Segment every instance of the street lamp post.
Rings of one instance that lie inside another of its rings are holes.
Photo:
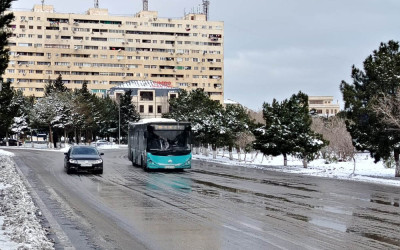
[[[119,102],[119,107],[118,105],[119,109],[119,114],[118,129],[118,143],[120,146],[120,136],[121,138],[120,133],[120,100]]]

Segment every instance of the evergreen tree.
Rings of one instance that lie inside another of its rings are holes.
[[[301,92],[296,95],[293,95],[289,100],[285,100],[280,103],[274,99],[271,105],[267,103],[264,103],[263,108],[263,114],[265,121],[265,125],[255,130],[256,141],[254,144],[254,148],[259,150],[263,153],[269,155],[277,156],[282,154],[284,158],[284,165],[287,166],[287,155],[295,155],[305,160],[305,161],[313,159],[315,155],[326,143],[322,138],[322,136],[311,131],[311,116],[309,115],[308,104],[308,96]]]
[[[54,88],[55,91],[58,92],[67,92],[68,90],[68,89],[64,84],[62,80],[62,75],[60,74],[54,82],[53,84]]]
[[[119,105],[120,111],[119,109],[120,120],[121,132],[121,136],[123,137],[127,136],[128,132],[128,123],[131,122],[135,122],[139,120],[140,116],[136,109],[135,105],[132,103],[132,99],[131,95],[133,91],[129,90],[124,93],[124,94],[120,96]]]
[[[33,103],[29,100],[29,98],[24,97],[22,91],[18,90],[19,91],[15,91],[12,101],[13,102],[9,105],[12,107],[16,107],[13,109],[18,111],[13,115],[13,122],[11,126],[11,132],[18,135],[19,136],[24,135],[29,129],[29,112],[32,107]]]
[[[3,84],[3,88],[0,92],[0,137],[8,137],[8,132],[9,134],[10,127],[13,121],[13,118],[16,113],[18,109],[18,107],[14,105],[12,105],[11,106],[14,95],[14,91],[12,87],[10,82],[7,82]]]
[[[50,79],[49,78],[45,86],[45,91],[44,91],[45,96],[49,96],[51,93],[55,92],[55,87],[53,81]]]
[[[2,0],[0,3],[0,84],[2,84],[2,91],[0,91],[0,137],[8,136],[8,132],[13,119],[13,115],[15,111],[9,106],[12,100],[14,94],[13,90],[10,85],[10,82],[5,82],[1,77],[5,72],[8,66],[9,61],[9,57],[8,52],[10,51],[6,48],[8,45],[8,38],[12,35],[8,27],[14,17],[13,13],[9,13],[5,15],[4,12],[11,7],[12,0]]]
[[[47,128],[49,132],[49,137],[50,147],[54,146],[53,145],[53,123],[54,121],[57,117],[57,111],[55,107],[57,106],[56,101],[56,99],[53,94],[48,95],[42,98],[38,99],[30,113],[30,118],[35,126],[39,127],[40,126],[47,127]]]
[[[366,150],[370,152],[371,156],[375,158],[375,163],[382,159],[388,159],[393,152],[396,164],[395,176],[400,178],[400,164],[399,160],[400,148],[400,136],[398,131],[384,123],[380,116],[373,111],[374,102],[381,94],[394,96],[400,86],[399,78],[400,72],[400,58],[399,43],[394,41],[390,41],[387,43],[381,43],[378,50],[374,50],[372,54],[366,58],[363,65],[365,70],[360,70],[353,65],[352,70],[352,74],[353,84],[342,81],[340,88],[345,104],[346,124],[349,131],[353,139],[353,143],[357,150]]]
[[[240,105],[227,105],[225,109],[225,114],[224,118],[225,126],[227,129],[224,140],[224,145],[228,147],[230,154],[230,158],[233,158],[232,152],[233,146],[240,150],[240,146],[238,144],[238,137],[243,136],[243,133],[248,133],[254,122],[251,119],[247,111]]]
[[[211,100],[207,94],[201,89],[196,89],[189,93],[185,90],[181,90],[178,97],[170,100],[170,112],[163,115],[163,117],[176,119],[178,121],[187,121],[191,122],[194,138],[196,144],[210,144],[215,151],[217,147],[225,144],[224,140],[226,137],[227,130],[226,123],[224,120],[226,114],[222,105],[215,101]]]
[[[79,91],[80,94],[85,98],[89,98],[91,94],[90,93],[87,86],[88,82],[85,80],[82,84],[82,86],[80,90]]]
[[[11,35],[11,33],[9,29],[8,28],[11,22],[14,18],[14,17],[13,13],[9,13],[5,15],[4,16],[4,12],[10,8],[13,1],[14,0],[2,0],[0,3],[0,77],[4,74],[6,69],[7,69],[9,61],[9,56],[8,54],[9,50],[5,48],[8,46],[8,39]]]

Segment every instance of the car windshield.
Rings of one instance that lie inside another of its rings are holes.
[[[74,155],[98,155],[98,154],[97,150],[93,148],[79,147],[73,149],[71,154]]]

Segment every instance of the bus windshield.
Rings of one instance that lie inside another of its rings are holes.
[[[189,142],[189,132],[182,130],[148,130],[147,145],[147,150],[151,152],[167,153],[181,153],[186,152],[191,150]]]

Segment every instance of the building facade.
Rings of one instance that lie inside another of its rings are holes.
[[[4,80],[10,80],[14,88],[22,90],[25,95],[40,97],[44,95],[44,87],[49,80],[54,80],[61,74],[66,86],[71,89],[81,88],[83,82],[87,81],[88,87],[93,93],[104,94],[112,87],[134,80],[150,80],[190,91],[197,88],[202,88],[210,95],[211,99],[223,102],[224,94],[224,23],[217,21],[207,21],[205,14],[188,14],[181,19],[163,18],[158,17],[158,13],[154,11],[142,11],[132,16],[110,16],[107,9],[92,8],[88,10],[86,14],[74,14],[56,13],[52,5],[35,5],[31,11],[13,11],[15,19],[11,25],[13,36],[9,39],[10,59],[8,68],[3,76]]]
[[[169,109],[169,100],[178,97],[180,89],[172,87],[168,84],[157,83],[150,80],[138,80],[140,81],[134,80],[114,87],[108,90],[108,95],[113,99],[118,101],[121,94],[122,96],[125,92],[131,90],[132,103],[135,105],[136,109],[140,115],[141,119],[150,118],[161,118],[163,113],[168,113]]]
[[[309,105],[309,109],[312,110],[314,109],[318,115],[329,116],[336,115],[340,110],[340,106],[338,103],[334,104],[333,101],[334,100],[333,96],[309,96],[308,99]]]

